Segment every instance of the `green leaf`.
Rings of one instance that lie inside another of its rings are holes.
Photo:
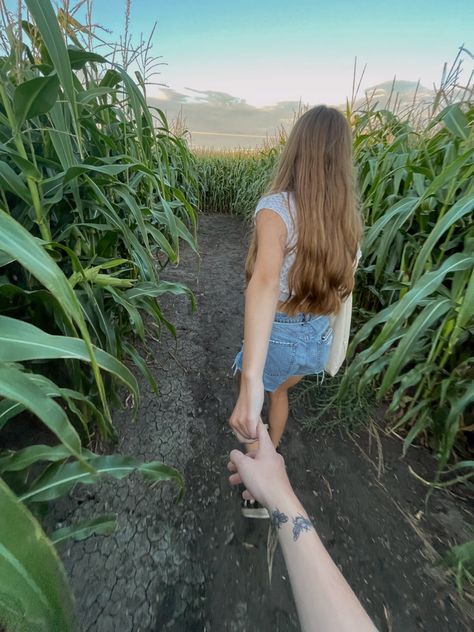
[[[440,116],[449,131],[454,135],[464,140],[467,140],[469,136],[469,131],[468,120],[463,112],[457,104],[452,104],[443,111]]]
[[[114,299],[116,303],[126,310],[134,333],[139,336],[142,341],[145,337],[145,328],[142,316],[137,306],[130,301],[124,296],[124,292],[116,288],[110,287],[108,289],[110,294]]]
[[[94,469],[93,473],[78,461],[55,464],[48,468],[29,490],[22,495],[20,499],[32,502],[37,502],[55,499],[72,489],[77,483],[88,484],[95,483],[101,475],[109,475],[117,479],[121,479],[135,471],[141,473],[144,478],[153,482],[165,481],[170,480],[178,484],[181,489],[183,484],[182,478],[177,470],[158,461],[145,463],[134,457],[129,457],[118,455],[109,455],[107,456],[93,456],[87,460],[88,465]]]
[[[59,102],[51,109],[50,116],[52,124],[49,130],[49,136],[62,167],[65,170],[77,164],[78,161],[75,155],[70,127],[67,121],[70,117],[68,110],[65,110],[63,103]],[[63,176],[60,174],[54,176],[54,180],[60,181],[57,186],[63,183]]]
[[[5,399],[0,401],[0,430],[4,427],[9,420],[22,412],[25,408],[24,406],[17,402]]]
[[[116,514],[106,514],[95,518],[86,520],[76,525],[61,528],[53,532],[50,536],[51,541],[56,545],[61,542],[67,539],[72,539],[76,541],[83,540],[93,535],[110,535],[115,532],[117,525]]]
[[[151,236],[154,240],[166,254],[172,263],[177,263],[177,254],[173,247],[169,242],[161,231],[155,226],[148,224],[147,229]]]
[[[146,282],[138,284],[134,287],[124,292],[125,295],[129,300],[134,301],[141,298],[154,297],[160,296],[166,293],[170,293],[174,295],[179,295],[186,294],[191,300],[194,307],[194,297],[190,289],[183,284],[179,283],[163,281],[156,283]]]
[[[81,307],[63,272],[45,251],[38,240],[33,237],[25,228],[6,213],[0,209],[0,250],[16,259],[26,268],[55,296],[67,315],[78,324],[85,325]]]
[[[427,403],[423,401],[424,407],[424,411],[422,408],[421,414],[417,418],[416,422],[411,428],[404,440],[403,445],[403,455],[405,455],[409,447],[420,433],[424,431],[431,421],[429,415],[427,408]]]
[[[185,241],[197,254],[196,242],[193,236],[187,227],[182,220],[175,216],[174,224],[176,231],[176,235]],[[170,228],[169,225],[167,215],[163,212],[152,209],[153,216],[157,218],[162,225],[164,225],[168,228]],[[178,198],[178,191],[175,191],[175,194]]]
[[[124,341],[122,344],[124,351],[132,360],[136,366],[141,372],[142,374],[148,381],[154,394],[158,395],[159,391],[157,383],[155,378],[152,372],[148,367],[146,362],[136,349],[128,342]]]
[[[28,323],[4,316],[0,316],[0,361],[7,362],[19,362],[42,359],[53,359],[57,358],[74,359],[90,362],[90,355],[87,347],[82,339],[48,334],[35,326]],[[125,384],[133,393],[136,398],[140,397],[137,380],[127,367],[110,354],[94,346],[93,351],[97,364],[103,369],[111,373]]]
[[[22,83],[16,87],[13,96],[13,106],[17,125],[20,127],[24,121],[49,111],[54,105],[58,97],[59,85],[59,77],[55,74],[47,77],[38,77]]]
[[[473,317],[474,313],[474,269],[473,269],[470,276],[461,304],[458,309],[458,313],[454,327],[448,343],[448,350],[452,350],[454,346],[457,342],[462,331]]]
[[[394,383],[401,370],[411,358],[411,352],[415,347],[416,342],[425,334],[427,329],[450,309],[452,305],[450,299],[442,299],[426,306],[405,332],[392,357],[385,373],[378,395],[380,399]]]
[[[386,269],[390,254],[394,247],[394,242],[399,234],[402,227],[408,220],[412,214],[416,204],[414,201],[408,202],[399,208],[399,212],[394,216],[389,224],[385,228],[382,234],[378,245],[375,270],[375,280],[378,281]]]
[[[461,417],[468,409],[474,401],[474,384],[469,384],[466,390],[461,396],[457,395],[449,398],[450,404],[450,409],[445,421],[445,431],[443,436],[443,440],[445,444],[445,450],[440,462],[440,468],[443,468],[446,464],[456,436],[459,426]]]
[[[0,143],[0,151],[10,156],[12,160],[19,168],[26,177],[31,178],[36,181],[41,180],[42,174],[34,164],[7,145]]]
[[[113,65],[116,71],[120,76],[129,104],[133,112],[136,129],[137,138],[139,142],[143,142],[143,120],[145,121],[150,131],[153,130],[153,123],[149,109],[145,99],[139,88],[136,84],[123,68],[116,64]]]
[[[142,210],[137,203],[133,190],[129,190],[124,186],[115,188],[115,190],[118,196],[120,196],[134,217],[141,234],[144,243],[147,248],[149,247],[145,223]]]
[[[443,262],[443,264],[436,270],[424,274],[404,296],[401,300],[391,306],[388,318],[382,330],[372,345],[373,351],[379,348],[401,322],[408,318],[420,302],[426,297],[436,290],[448,274],[456,271],[470,268],[474,262],[474,256],[463,253],[456,253]]]
[[[422,197],[420,199],[420,203],[431,196],[439,194],[443,187],[451,183],[455,178],[459,178],[459,172],[466,163],[471,163],[472,161],[472,150],[469,150],[458,156],[448,165],[442,169],[440,171],[425,190]],[[473,166],[471,164],[469,168],[472,174]]]
[[[44,44],[52,61],[64,92],[69,102],[72,114],[79,145],[80,145],[80,127],[78,123],[78,115],[73,77],[69,57],[63,37],[54,11],[50,0],[24,0],[37,26]]]
[[[415,261],[411,275],[412,282],[415,282],[420,276],[433,248],[447,230],[454,224],[474,209],[474,195],[470,195],[458,200],[445,215],[440,218],[427,236],[419,253]]]
[[[0,267],[6,266],[7,265],[11,263],[16,260],[14,258],[10,256],[0,252]]]
[[[113,69],[107,69],[103,77],[100,82],[100,87],[114,88],[121,82],[121,78],[120,73]]]
[[[400,216],[405,219],[409,216],[418,203],[419,198],[415,197],[411,197],[400,200],[382,215],[373,225],[369,230],[363,244],[363,250],[368,251],[372,250],[373,245],[386,228],[390,226],[395,217]]]
[[[66,459],[70,456],[70,451],[63,445],[52,446],[37,444],[22,449],[18,451],[0,456],[0,474],[6,471],[19,471],[25,469],[38,462],[45,461],[53,462]]]
[[[98,423],[100,429],[105,433],[105,421],[101,411],[97,408],[92,400],[81,392],[67,388],[60,388],[53,382],[44,376],[39,374],[28,373],[29,379],[40,388],[45,396],[55,398],[63,398],[67,404],[71,412],[76,415],[81,424],[84,431],[90,440],[87,422],[86,411],[90,411]],[[81,411],[77,408],[76,401],[82,404]],[[82,452],[84,455],[84,448]]]
[[[376,314],[366,322],[356,334],[349,345],[348,352],[348,356],[352,356],[355,350],[360,343],[369,338],[371,334],[373,334],[375,327],[388,320],[393,309],[394,308],[390,305]]]
[[[94,356],[91,340],[85,321],[81,305],[62,271],[32,235],[21,225],[6,213],[0,209],[0,250],[13,257],[18,261],[53,294],[69,319],[77,324],[86,343],[101,401],[112,432],[112,426],[103,383],[97,362]]]
[[[69,421],[65,412],[51,397],[46,396],[31,378],[29,374],[24,373],[14,366],[0,365],[0,396],[19,403],[40,419],[58,438],[71,454],[81,459],[81,444],[79,436]]]
[[[86,50],[80,50],[82,49],[68,47],[67,51],[69,58],[70,64],[72,69],[77,70],[82,70],[87,63],[107,63],[107,59],[100,55]]]
[[[132,164],[105,165],[79,164],[69,167],[64,175],[64,184],[72,180],[85,173],[94,172],[100,173],[112,176],[113,175],[117,175],[129,169]]]
[[[34,517],[14,495],[4,482],[0,478],[0,612],[5,629],[33,632],[55,631],[71,632],[75,629],[73,596],[68,586],[68,580],[61,562],[53,546]]]
[[[91,178],[85,176],[92,189],[101,205],[101,212],[115,228],[119,230],[136,263],[140,266],[143,276],[147,278],[155,278],[155,273],[154,264],[150,252],[143,247],[133,232],[128,227],[118,215],[113,207],[103,192]]]
[[[32,205],[32,200],[30,192],[27,186],[21,177],[4,161],[0,161],[0,188],[13,193],[29,205]]]

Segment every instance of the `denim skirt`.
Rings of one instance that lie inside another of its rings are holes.
[[[272,393],[291,376],[302,376],[318,374],[322,374],[326,365],[333,337],[333,333],[328,316],[309,315],[301,313],[294,316],[289,316],[281,312],[276,312],[270,336],[269,345],[263,375],[264,389]],[[233,367],[236,371],[242,369],[243,346],[236,355]]]

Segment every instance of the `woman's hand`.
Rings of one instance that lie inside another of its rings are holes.
[[[249,379],[242,375],[241,379],[239,396],[231,416],[229,420],[229,424],[239,441],[243,443],[251,443],[255,441],[257,437],[257,425],[260,419],[261,411],[263,406],[264,394],[263,379]]]

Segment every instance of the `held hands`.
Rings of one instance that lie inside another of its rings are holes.
[[[264,399],[264,389],[262,380],[255,380],[246,378],[242,376],[241,380],[239,397],[229,420],[229,424],[237,438],[242,443],[251,443],[255,441],[257,437],[257,425],[259,421]]]
[[[248,500],[254,499],[268,508],[276,507],[282,499],[291,497],[293,493],[286,471],[283,457],[277,453],[266,429],[261,420],[257,425],[257,439],[259,443],[257,451],[245,454],[238,450],[231,450],[228,470],[232,473],[229,477],[230,485],[244,484],[246,489],[243,493],[243,497]]]

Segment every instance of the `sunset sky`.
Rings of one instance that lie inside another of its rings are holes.
[[[443,62],[453,59],[460,44],[473,45],[474,2],[466,0],[439,2],[435,0],[363,0],[359,3],[348,0],[307,0],[285,1],[239,0],[228,2],[212,0],[180,0],[176,2],[133,0],[131,15],[131,30],[133,34],[147,33],[156,20],[155,52],[168,64],[162,68],[161,80],[173,89],[182,92],[186,87],[196,90],[224,92],[245,100],[253,106],[272,105],[280,101],[292,101],[342,103],[351,89],[354,59],[357,55],[360,67],[368,63],[363,88],[394,78],[417,81],[429,87],[440,78]],[[119,33],[123,31],[125,2],[121,0],[94,0],[96,21]]]
[[[196,146],[255,146],[282,125],[290,125],[300,102],[306,105],[318,104],[341,105],[351,96],[354,60],[358,58],[358,75],[367,66],[358,96],[363,98],[365,90],[386,82],[387,91],[394,77],[404,82],[407,99],[418,81],[429,90],[439,83],[444,62],[452,62],[461,45],[474,52],[474,0],[363,0],[356,2],[349,0],[235,0],[228,2],[213,0],[153,0],[132,0],[129,30],[136,44],[142,34],[147,38],[156,22],[153,38],[153,54],[161,57],[160,75],[154,79],[165,86],[149,85],[147,95],[150,102],[164,110],[170,121],[182,116]],[[94,22],[108,30],[105,34],[98,28],[97,33],[109,42],[118,42],[125,30],[126,0],[93,0]],[[468,52],[463,54],[466,83],[474,63]],[[14,12],[17,6],[16,0],[5,0]],[[78,1],[70,0],[70,7],[74,7]]]

